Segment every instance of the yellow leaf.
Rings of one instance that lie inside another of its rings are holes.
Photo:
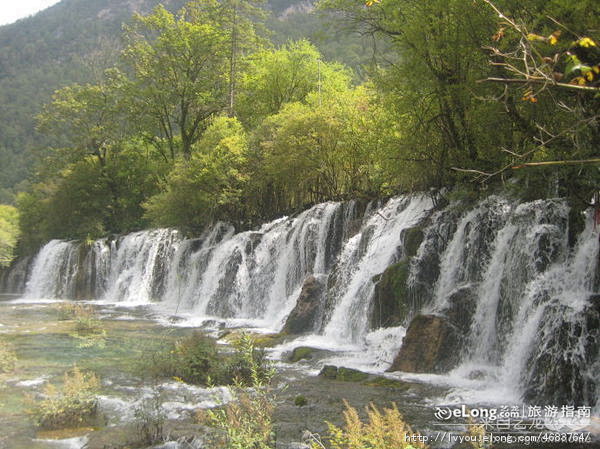
[[[530,41],[544,41],[547,39],[544,37],[533,33],[529,33],[526,38]]]
[[[584,37],[577,42],[578,45],[585,48],[594,47],[598,45],[592,40],[592,39],[588,37]]]

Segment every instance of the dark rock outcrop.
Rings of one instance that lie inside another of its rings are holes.
[[[524,397],[527,401],[541,405],[568,404],[595,406],[600,387],[594,379],[590,377],[583,367],[589,367],[593,370],[594,360],[600,350],[600,335],[597,331],[600,327],[600,295],[592,295],[588,300],[588,304],[581,313],[576,315],[564,305],[558,304],[549,307],[558,308],[558,312],[551,312],[552,316],[563,316],[560,320],[543,327],[537,337],[543,344],[532,352],[527,368],[528,372]]]
[[[472,284],[468,284],[460,287],[451,294],[448,299],[448,307],[445,311],[445,315],[450,321],[454,325],[464,334],[468,334],[471,327],[473,318],[477,305],[477,292],[475,286]]]
[[[406,285],[409,273],[409,264],[406,260],[390,266],[380,275],[373,279],[376,284],[373,297],[370,319],[370,325],[372,329],[401,325],[406,320],[410,310],[410,305]]]
[[[317,277],[313,276],[309,276],[305,281],[295,307],[289,315],[283,328],[282,332],[289,334],[299,334],[309,332],[314,329],[319,312],[322,296],[325,289],[325,282]]]
[[[417,315],[410,323],[400,351],[388,371],[399,371],[419,373],[444,373],[456,366],[459,360],[461,338],[458,330],[444,317],[433,315]]]
[[[366,380],[370,377],[367,373],[354,369],[342,367],[338,367],[331,365],[324,366],[319,374],[319,376],[327,379],[350,382],[361,382]]]
[[[406,229],[402,232],[403,250],[405,258],[412,257],[416,255],[419,248],[423,240],[424,236],[423,230],[419,227],[414,227]]]

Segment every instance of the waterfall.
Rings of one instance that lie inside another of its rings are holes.
[[[431,200],[423,196],[410,198],[401,197],[391,200],[368,219],[358,234],[349,239],[343,249],[337,268],[336,280],[334,286],[335,307],[329,321],[323,330],[324,336],[344,342],[360,340],[367,331],[367,317],[374,286],[372,278],[381,273],[401,255],[401,234],[403,230],[418,224],[433,206]]]
[[[63,297],[67,298],[72,297],[75,277],[76,273],[77,245],[73,242],[69,242],[57,240],[52,240],[42,248],[34,260],[30,279],[26,282],[26,292],[25,296],[29,298],[52,298]]]
[[[316,205],[292,217],[283,217],[250,231],[238,232],[227,223],[217,223],[197,238],[185,238],[172,229],[156,229],[85,243],[54,240],[46,244],[32,261],[21,260],[1,276],[4,291],[24,288],[27,298],[97,299],[124,304],[155,304],[157,311],[192,320],[218,319],[233,325],[243,324],[279,330],[296,305],[306,279],[312,277],[322,284],[312,337],[339,347],[366,348],[376,367],[383,369],[404,336],[405,328],[369,329],[375,286],[388,266],[402,261],[407,268],[408,321],[415,313],[439,315],[459,333],[458,364],[446,375],[504,388],[527,401],[598,404],[600,361],[599,249],[598,232],[589,213],[575,244],[569,242],[569,208],[563,200],[543,200],[521,203],[494,195],[473,205],[455,203],[434,212],[430,196],[417,194],[396,197],[384,202],[329,202]],[[410,255],[403,249],[403,233],[417,226],[424,237]]]
[[[430,302],[423,311],[444,316],[463,334],[460,363],[449,376],[481,379],[492,390],[499,386],[519,397],[541,404],[595,404],[600,390],[598,375],[600,366],[598,326],[600,322],[597,285],[598,278],[599,237],[590,214],[574,248],[568,248],[568,206],[561,200],[545,200],[521,204],[511,203],[499,198],[489,198],[473,209],[463,214],[441,255],[439,273]],[[412,266],[412,277],[418,278],[423,267],[418,259],[426,256],[427,249],[436,251],[440,246],[426,240],[435,238],[430,228]],[[441,226],[438,218],[429,228]]]

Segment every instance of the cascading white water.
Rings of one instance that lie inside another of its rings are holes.
[[[523,398],[540,402],[596,404],[598,371],[592,374],[591,366],[600,367],[600,358],[594,348],[598,336],[588,323],[597,316],[590,299],[594,294],[594,282],[598,272],[598,233],[590,216],[574,250],[568,248],[568,207],[561,201],[549,200],[520,204],[510,204],[503,200],[491,198],[487,202],[464,214],[440,259],[440,272],[431,302],[424,311],[448,316],[452,323],[464,332],[461,362],[449,375],[454,378],[479,379],[480,399],[485,401],[494,396],[492,390],[512,393],[514,398]],[[481,261],[479,266],[471,262],[478,254]],[[506,400],[506,393],[499,393]]]
[[[334,295],[336,296],[335,307],[330,319],[323,330],[324,336],[343,342],[358,342],[365,334],[368,326],[367,318],[374,285],[372,278],[381,273],[398,258],[401,247],[401,234],[403,230],[418,224],[433,206],[431,199],[424,196],[394,198],[369,218],[360,232],[349,240],[343,249],[337,269]]]
[[[72,242],[68,242],[57,240],[52,240],[42,248],[34,260],[30,278],[26,284],[25,298],[54,298],[69,297],[72,293],[72,287],[75,274],[76,274],[74,261],[77,245]]]
[[[361,216],[356,202],[319,204],[294,217],[278,219],[257,229],[236,234],[231,226],[219,222],[198,239],[184,239],[175,231],[163,229],[134,233],[115,240],[105,239],[88,244],[52,240],[38,254],[31,265],[25,293],[28,298],[100,298],[108,301],[135,304],[157,302],[162,312],[205,319],[210,317],[278,329],[295,305],[305,279],[314,274],[327,285],[312,339],[331,342],[334,347],[362,348],[373,353],[363,360],[373,360],[372,367],[384,368],[390,361],[390,351],[399,346],[405,331],[401,328],[369,332],[368,324],[375,277],[403,257],[402,231],[428,220],[417,255],[411,259],[408,285],[411,313],[436,313],[458,321],[452,324],[463,333],[460,363],[449,377],[483,379],[479,384],[498,385],[528,399],[550,398],[581,403],[598,403],[600,362],[592,344],[600,344],[594,325],[598,311],[591,298],[598,293],[598,233],[591,216],[572,251],[568,244],[568,208],[563,201],[549,200],[520,204],[492,196],[460,214],[453,206],[430,215],[432,201],[425,195],[395,197],[382,206],[371,202]],[[569,385],[557,386],[558,379],[568,379]]]
[[[112,244],[116,246],[111,252],[110,272],[107,283],[108,287],[104,296],[105,300],[112,301],[135,303],[146,303],[161,300],[161,294],[159,282],[170,265],[171,259],[180,241],[178,232],[166,229],[141,232],[128,235]]]

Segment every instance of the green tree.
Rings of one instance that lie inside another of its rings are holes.
[[[184,8],[175,16],[160,5],[148,16],[135,15],[133,24],[126,27],[125,37],[126,47],[123,53],[123,59],[130,73],[129,82],[125,89],[131,115],[131,122],[140,125],[140,129],[159,149],[166,143],[168,154],[173,162],[177,154],[190,158],[193,145],[197,142],[207,125],[209,118],[223,109],[226,103],[227,78],[225,74],[226,61],[225,38],[222,30],[205,15],[190,12]]]
[[[387,154],[385,150],[397,139],[397,129],[378,105],[374,93],[366,86],[336,92],[335,96],[321,96],[317,91],[307,95],[306,104],[297,102],[284,105],[280,112],[266,118],[255,134],[257,150],[253,155],[252,165],[255,173],[251,197],[260,203],[256,207],[268,216],[279,210],[297,209],[320,201],[365,196],[371,197],[386,192],[393,183],[385,171]]]
[[[223,42],[227,48],[228,84],[228,114],[234,117],[238,79],[245,63],[245,57],[264,45],[265,39],[261,36],[266,33],[263,22],[267,15],[267,11],[262,6],[266,0],[196,0],[188,5],[192,17],[207,18],[217,25],[223,34]]]
[[[214,118],[200,140],[195,143],[191,157],[178,160],[168,177],[163,191],[149,199],[145,205],[148,217],[153,224],[160,226],[171,226],[186,230],[198,232],[213,220],[223,219],[230,220],[240,219],[243,215],[242,194],[249,177],[246,170],[248,155],[248,144],[246,135],[240,122],[234,118],[220,116]]]
[[[15,207],[7,205],[0,205],[0,267],[9,265],[12,260],[19,235],[18,219],[19,220],[18,212]]]
[[[306,40],[290,43],[276,50],[264,50],[256,53],[251,57],[246,71],[241,77],[238,107],[239,115],[242,121],[250,125],[257,125],[264,117],[277,113],[284,104],[292,102],[305,102],[307,95],[311,92],[320,90],[323,96],[331,96],[342,90],[347,88],[351,78],[350,71],[340,64],[322,62],[320,52]]]

